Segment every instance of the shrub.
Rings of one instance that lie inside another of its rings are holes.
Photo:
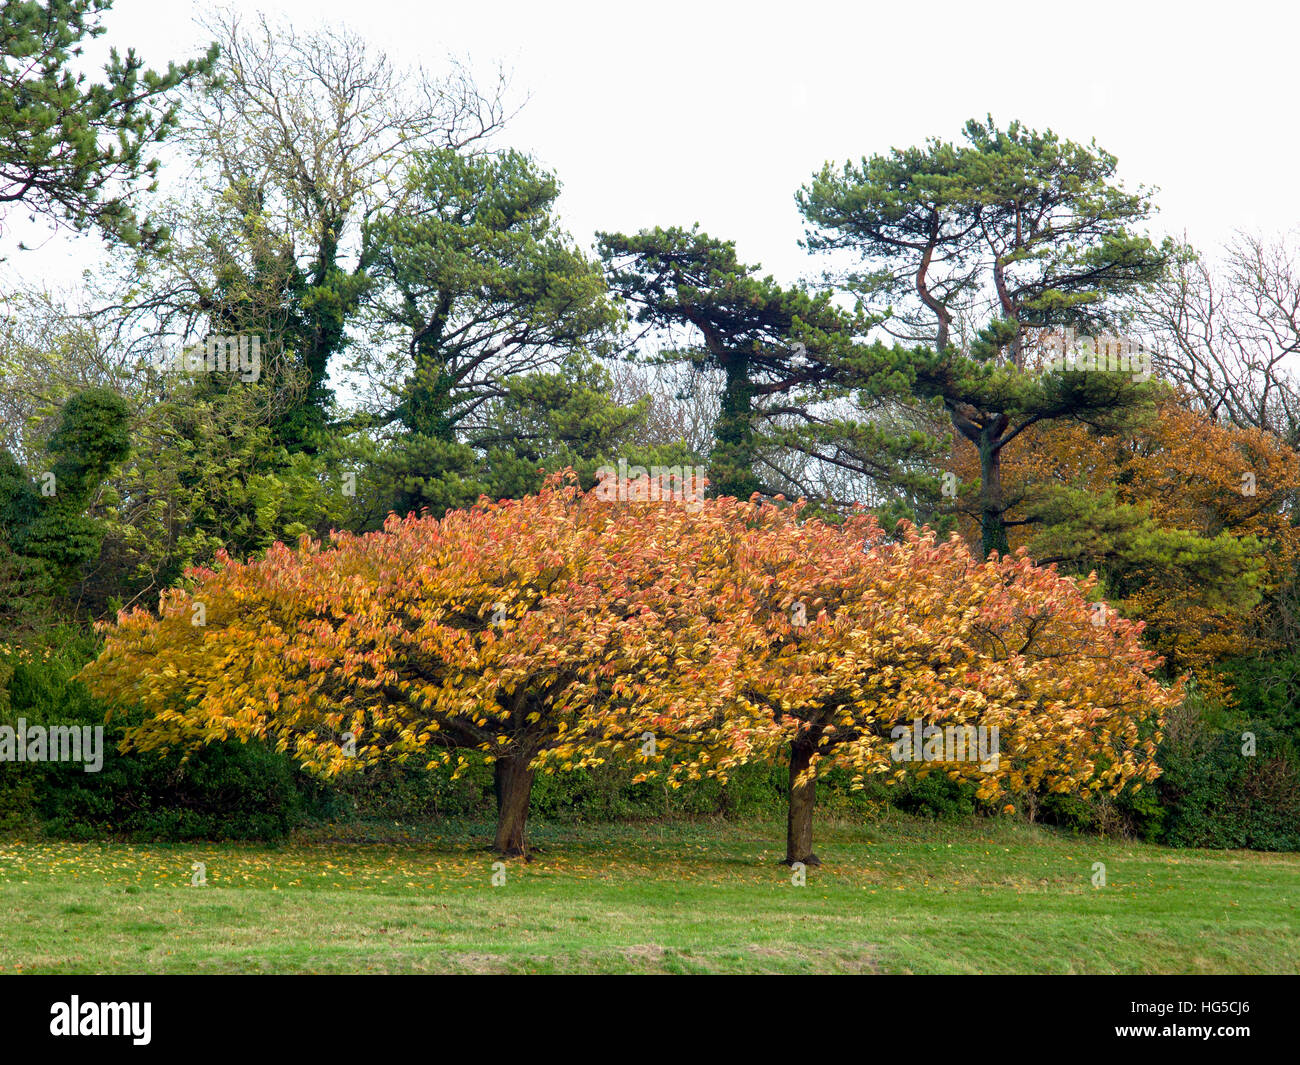
[[[954,820],[971,817],[976,813],[975,785],[965,781],[954,781],[942,772],[933,772],[923,776],[911,775],[900,787],[893,804],[902,811],[916,815],[941,820]]]
[[[1300,850],[1300,766],[1293,735],[1274,726],[1279,714],[1248,700],[1247,709],[1265,710],[1269,717],[1252,717],[1194,698],[1170,721],[1168,732],[1157,756],[1164,772],[1156,784],[1167,816],[1161,841],[1174,846],[1276,850]],[[1254,754],[1248,754],[1247,734],[1253,738]]]
[[[106,705],[93,697],[74,675],[94,654],[94,639],[73,627],[49,631],[42,645],[0,652],[0,681],[5,681],[0,706],[0,723],[15,725],[20,718],[32,725],[104,725],[104,762],[101,771],[89,774],[82,763],[6,763],[0,767],[0,799],[4,812],[0,828],[38,828],[55,837],[85,839],[113,835],[141,840],[246,839],[265,841],[281,839],[303,820],[312,804],[320,802],[319,789],[284,756],[257,742],[216,744],[184,762],[179,755],[135,754],[125,757],[116,753],[125,731],[140,715],[118,715],[105,726]]]

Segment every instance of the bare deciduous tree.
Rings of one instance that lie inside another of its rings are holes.
[[[1186,389],[1209,414],[1237,425],[1272,431],[1293,447],[1300,446],[1300,231],[1269,239],[1242,232],[1229,241],[1219,262],[1211,262],[1184,246],[1165,281],[1148,293],[1139,306],[1139,320],[1155,335],[1158,350],[1153,363],[1159,373]]]

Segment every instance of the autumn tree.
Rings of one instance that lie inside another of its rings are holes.
[[[717,697],[717,685],[698,682],[703,669],[720,678],[732,654],[729,623],[714,625],[721,608],[667,558],[689,566],[679,545],[702,543],[708,536],[684,534],[683,527],[706,519],[682,504],[608,504],[553,483],[525,501],[489,503],[433,517],[392,517],[382,531],[362,536],[336,533],[330,546],[304,538],[296,551],[276,544],[262,560],[242,564],[224,557],[216,569],[193,571],[193,586],[166,594],[156,615],[140,610],[118,617],[99,660],[85,670],[92,689],[120,703],[142,705],[149,719],[129,736],[138,749],[184,747],[231,737],[268,739],[311,771],[330,777],[387,758],[463,768],[473,751],[493,764],[499,808],[494,848],[501,854],[525,854],[528,799],[537,761],[545,754],[553,770],[589,764],[596,745],[618,739],[617,723],[636,719],[633,706],[678,720],[700,716],[692,707]]]
[[[791,750],[788,861],[810,861],[814,780],[830,766],[849,767],[860,784],[870,773],[906,773],[893,756],[896,728],[920,720],[927,729],[999,728],[998,757],[971,764],[939,753],[940,769],[976,781],[982,798],[1037,787],[1094,790],[1152,776],[1150,757],[1161,711],[1175,696],[1150,679],[1157,659],[1136,645],[1141,626],[1089,604],[1090,589],[1019,557],[977,563],[960,543],[911,532],[894,544],[866,517],[832,526],[785,505],[736,500],[616,502],[552,483],[535,496],[450,512],[442,518],[392,517],[382,532],[272,548],[263,560],[194,572],[192,587],[167,594],[157,616],[141,610],[120,616],[99,659],[84,674],[94,691],[117,702],[143,705],[148,719],[129,736],[140,749],[190,746],[230,737],[269,739],[310,770],[330,776],[387,758],[463,766],[472,751],[494,764],[498,801],[497,851],[524,854],[528,797],[535,772],[584,768],[614,758],[640,763],[642,776],[663,770],[672,782],[726,774],[745,762]]]
[[[1091,588],[1035,565],[1023,555],[978,562],[957,537],[942,543],[933,534],[907,530],[902,542],[888,542],[871,522],[855,520],[836,528],[813,520],[756,538],[740,563],[769,637],[746,688],[746,698],[766,712],[755,736],[789,744],[791,754],[787,861],[813,862],[812,825],[815,779],[833,766],[848,768],[859,786],[872,773],[902,779],[909,754],[930,768],[973,783],[985,802],[1043,787],[1056,792],[1117,790],[1128,780],[1153,780],[1160,713],[1177,699],[1150,676],[1159,660],[1137,643],[1141,627],[1091,605]],[[977,757],[974,747],[978,729],[997,730],[997,751]],[[950,729],[967,739],[970,750],[955,761]],[[900,733],[918,723],[921,729],[906,753],[899,747]]]
[[[614,738],[591,747],[645,764],[637,779],[663,772],[671,784],[708,775],[724,779],[742,762],[789,756],[789,792],[786,862],[818,863],[812,845],[816,779],[834,768],[847,769],[858,788],[875,775],[896,783],[915,768],[973,782],[978,796],[991,804],[1042,788],[1087,795],[1152,780],[1162,712],[1180,699],[1178,687],[1164,688],[1152,677],[1160,659],[1138,644],[1142,626],[1093,601],[1095,582],[1069,579],[1020,555],[979,562],[957,537],[941,542],[933,532],[907,528],[892,542],[871,517],[857,516],[836,525],[806,515],[804,506],[723,498],[703,505],[711,520],[679,529],[680,540],[704,534],[678,557],[707,559],[690,573],[716,607],[711,642],[731,648],[736,657],[720,668],[706,666],[699,676],[717,687],[713,699],[674,707],[670,714],[644,704],[606,704],[606,731]],[[659,758],[644,758],[631,739],[648,731],[664,743]],[[900,756],[901,733],[919,728],[910,753]],[[981,728],[986,750],[977,757]]]
[[[1210,417],[1190,394],[1163,393],[1152,418],[1123,433],[1063,422],[1038,424],[1006,451],[1007,520],[1013,547],[1027,547],[1035,559],[1083,576],[1094,571],[1101,576],[1106,597],[1123,613],[1146,621],[1146,641],[1164,657],[1168,670],[1189,670],[1214,689],[1216,664],[1235,656],[1276,652],[1289,644],[1281,596],[1291,595],[1300,554],[1300,531],[1293,520],[1300,489],[1300,457],[1282,439],[1264,429],[1234,426]],[[978,458],[959,441],[949,463],[960,480],[977,476]],[[964,531],[975,536],[975,516],[967,510]]]

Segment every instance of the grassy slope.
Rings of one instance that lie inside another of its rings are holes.
[[[1171,973],[1300,971],[1300,855],[1184,851],[1061,835],[1011,822],[952,825],[898,819],[869,825],[819,825],[818,850],[825,864],[797,888],[780,859],[783,824],[668,824],[534,827],[533,839],[544,848],[533,863],[509,862],[505,886],[492,887],[492,857],[481,849],[483,826],[464,826],[451,835],[376,843],[305,841],[281,848],[202,844],[145,846],[0,841],[0,972],[716,972],[912,972]],[[206,862],[207,887],[189,886],[194,861]],[[1095,889],[1089,880],[1096,860],[1106,864],[1107,886]]]

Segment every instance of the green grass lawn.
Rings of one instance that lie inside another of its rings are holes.
[[[959,825],[894,819],[866,824],[818,824],[818,852],[824,863],[800,888],[781,864],[784,824],[655,823],[588,826],[534,824],[535,861],[506,863],[504,885],[493,886],[493,857],[482,849],[486,826],[439,827],[423,837],[394,826],[382,842],[307,837],[284,847],[217,844],[141,845],[0,840],[0,971],[11,973],[426,972],[1294,973],[1300,970],[1300,854],[1189,851],[1063,835],[1006,821]],[[207,886],[191,886],[194,862],[205,863]],[[1094,862],[1105,863],[1106,886],[1092,885]]]

